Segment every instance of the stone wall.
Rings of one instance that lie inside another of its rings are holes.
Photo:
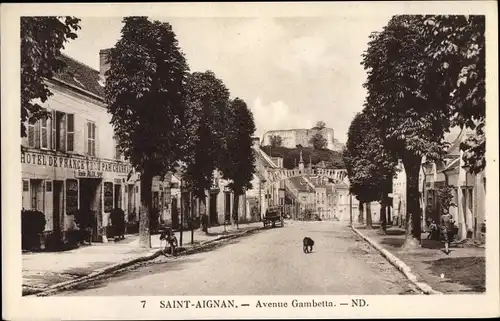
[[[272,135],[277,135],[282,137],[282,146],[288,148],[295,148],[297,145],[310,146],[309,140],[317,133],[320,132],[327,140],[327,148],[333,150],[337,149],[336,142],[334,138],[334,130],[330,128],[324,128],[320,130],[316,129],[301,129],[279,130],[275,130],[266,132],[263,137],[262,144],[263,146],[270,145],[270,139]]]

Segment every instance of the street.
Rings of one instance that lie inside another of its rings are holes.
[[[82,286],[77,290],[59,293],[60,296],[153,295],[299,295],[410,294],[414,293],[405,277],[399,272],[378,253],[346,227],[337,222],[305,222],[287,221],[284,228],[266,229],[233,241],[211,251],[175,258],[160,258],[134,270],[128,270],[104,280]],[[316,241],[313,252],[307,255],[302,252],[302,240],[307,235]]]

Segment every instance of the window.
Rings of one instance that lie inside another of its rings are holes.
[[[96,150],[95,146],[96,138],[95,140],[96,134],[95,136],[96,131],[96,127],[95,123],[89,121],[88,123],[87,121],[87,154],[90,156],[96,156]]]
[[[119,141],[117,136],[114,137],[115,145],[115,158],[118,160],[122,159],[121,158],[122,153],[121,152],[119,145]]]
[[[28,139],[28,147],[34,148],[35,146],[35,125],[30,123],[28,123],[28,127],[27,125],[28,131],[27,135]]]
[[[61,112],[56,112],[56,126],[55,131],[56,129],[55,149],[58,151],[63,151],[63,153],[66,149],[66,114]]]
[[[28,192],[29,190],[29,181],[27,180],[23,180],[23,192]]]
[[[40,119],[41,140],[41,148],[44,149],[48,149],[49,145],[48,146],[49,141],[48,132],[48,123],[47,118],[44,118]]]
[[[67,148],[66,150],[70,152],[74,151],[74,114],[67,114]]]

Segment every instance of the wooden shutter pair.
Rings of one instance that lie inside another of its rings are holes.
[[[88,156],[96,157],[98,154],[98,152],[96,144],[97,131],[97,127],[95,123],[90,121],[87,121],[87,123],[85,127],[85,135],[86,139],[85,146],[85,154],[90,155]]]

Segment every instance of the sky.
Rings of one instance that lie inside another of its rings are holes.
[[[244,99],[253,113],[257,129],[255,134],[260,137],[269,130],[300,128],[312,128],[317,121],[324,121],[328,127],[333,128],[336,139],[345,144],[350,123],[356,113],[361,111],[366,94],[362,86],[366,78],[366,73],[360,63],[371,32],[381,30],[391,16],[378,15],[340,18],[335,17],[271,18],[185,18],[151,17],[171,24],[192,71],[212,71],[225,83],[232,96]],[[82,17],[80,25],[82,29],[77,32],[78,38],[65,45],[64,53],[98,70],[100,49],[113,47],[121,35],[122,17]]]

